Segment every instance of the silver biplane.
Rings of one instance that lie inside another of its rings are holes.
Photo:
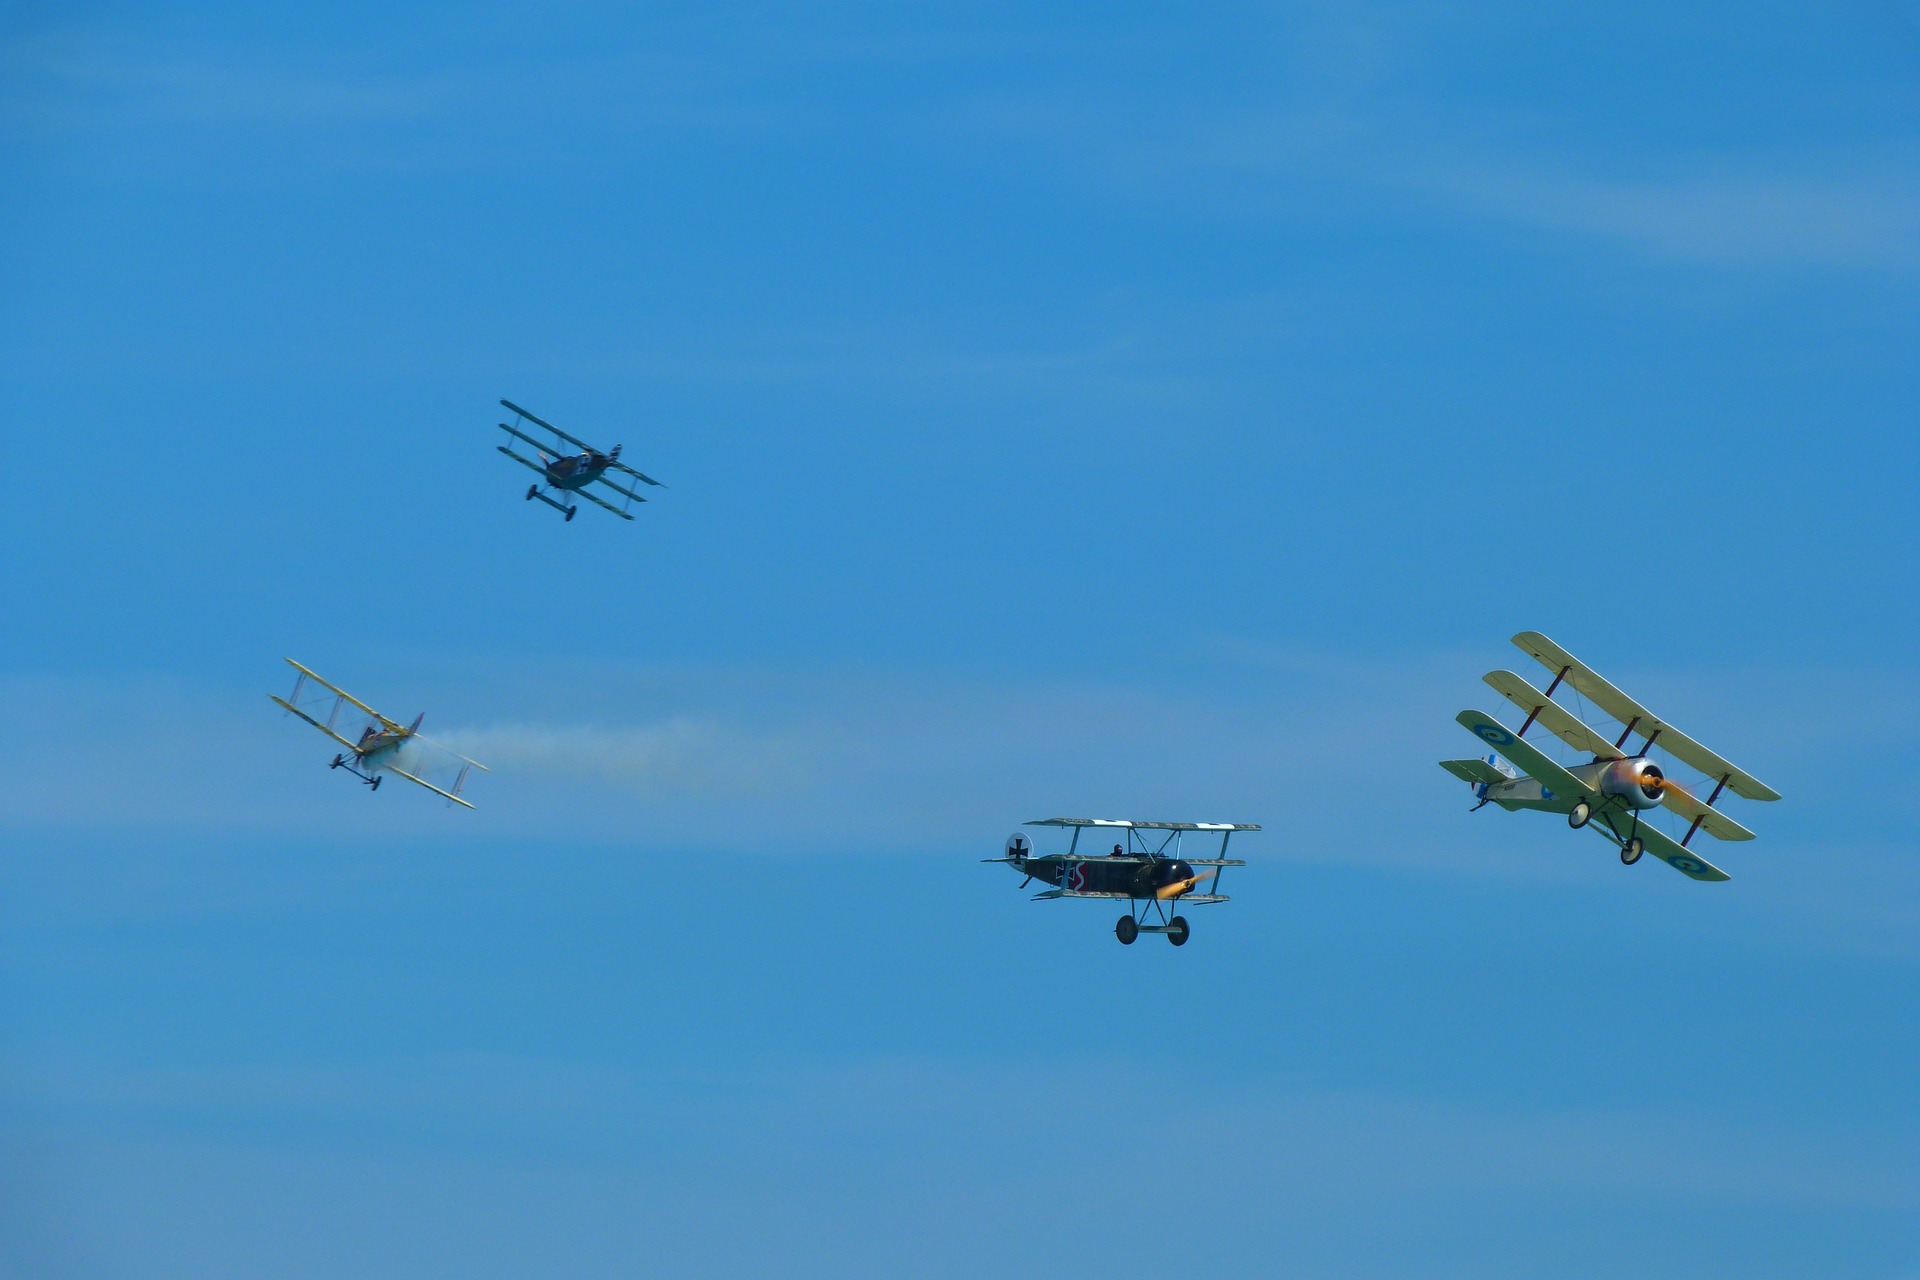
[[[384,772],[390,772],[434,792],[448,801],[471,809],[476,807],[459,795],[471,770],[488,771],[486,766],[430,742],[418,733],[424,713],[407,726],[388,718],[290,658],[286,661],[299,673],[291,697],[284,699],[270,694],[277,706],[309,723],[348,750],[335,756],[329,767],[348,770],[373,790],[378,790]],[[346,737],[337,727],[342,710],[349,705],[368,717],[356,737]],[[445,767],[458,772],[445,788],[421,775]],[[326,710],[324,722],[301,707],[304,696],[313,710]],[[307,695],[309,682],[324,693]]]
[[[630,488],[607,477],[610,471],[631,476],[650,486],[665,487],[660,482],[620,462],[621,445],[616,444],[610,452],[601,451],[564,432],[503,398],[499,403],[516,414],[516,425],[498,424],[507,434],[533,446],[540,460],[538,464],[505,445],[497,446],[500,452],[540,474],[542,481],[529,487],[525,500],[538,499],[562,513],[569,523],[577,511],[576,505],[549,496],[547,490],[580,496],[622,518],[633,519],[628,509],[633,503],[647,501]],[[596,482],[624,496],[625,501],[618,507],[588,491],[588,487]],[[553,434],[557,443],[546,443],[518,429],[522,423],[530,423]],[[569,453],[568,444],[582,452]]]
[[[1031,880],[1038,879],[1056,887],[1036,894],[1033,901],[1083,898],[1129,901],[1129,911],[1116,923],[1115,932],[1121,944],[1131,945],[1141,933],[1163,933],[1175,947],[1186,944],[1191,930],[1184,916],[1167,914],[1172,904],[1202,905],[1226,902],[1230,898],[1217,892],[1221,868],[1247,865],[1224,855],[1233,832],[1261,830],[1258,825],[1053,818],[1028,822],[1026,826],[1069,828],[1073,833],[1067,852],[1037,855],[1027,834],[1018,831],[1007,838],[1003,857],[983,862],[1005,863]],[[1083,830],[1099,829],[1125,833],[1109,854],[1078,855],[1077,846]],[[1219,857],[1182,859],[1181,842],[1189,832],[1220,835]],[[1212,892],[1195,892],[1198,886],[1212,879]]]
[[[1511,732],[1484,711],[1462,710],[1456,720],[1497,753],[1481,759],[1441,761],[1441,766],[1473,787],[1480,808],[1492,803],[1508,810],[1529,809],[1565,814],[1571,828],[1594,830],[1618,847],[1622,863],[1632,866],[1646,851],[1697,881],[1723,881],[1731,878],[1691,848],[1691,840],[1702,830],[1722,841],[1752,840],[1754,834],[1714,805],[1724,791],[1758,801],[1776,801],[1780,794],[1659,718],[1542,634],[1522,631],[1512,642],[1555,674],[1544,693],[1513,671],[1488,672],[1484,681],[1527,714],[1519,730]],[[1563,685],[1623,726],[1617,736],[1602,735],[1551,697]],[[1536,723],[1590,760],[1563,767],[1523,738]],[[1704,801],[1648,756],[1656,745],[1674,759],[1700,772],[1713,787]],[[1654,811],[1663,809],[1689,823],[1677,841],[1650,822]],[[1635,750],[1627,746],[1636,733],[1644,739]]]

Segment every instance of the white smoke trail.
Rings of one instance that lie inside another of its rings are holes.
[[[686,716],[644,725],[624,727],[507,724],[445,734],[438,740],[453,750],[480,761],[496,773],[518,773],[602,785],[610,783],[634,793],[756,793],[780,788],[798,780],[802,754],[796,745],[770,735],[752,735],[724,729],[712,723]]]

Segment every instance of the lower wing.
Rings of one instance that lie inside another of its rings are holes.
[[[271,700],[288,712],[295,715],[318,729],[337,742],[351,749],[357,750],[354,743],[278,696],[270,695]]]

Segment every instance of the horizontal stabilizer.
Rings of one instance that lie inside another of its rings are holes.
[[[1726,785],[1736,794],[1749,799],[1768,801],[1780,799],[1779,793],[1685,735],[1653,714],[1550,639],[1537,632],[1522,632],[1513,637],[1514,644],[1556,673],[1565,672],[1564,680],[1588,700],[1644,738],[1649,738],[1675,758]]]
[[[1465,709],[1455,719],[1478,738],[1541,784],[1550,797],[1578,798],[1590,794],[1577,778],[1530,744],[1519,738],[1484,712]]]
[[[1449,760],[1438,762],[1441,767],[1463,781],[1473,784],[1490,785],[1510,780],[1507,776],[1483,758]]]
[[[1488,673],[1483,680],[1545,728],[1573,748],[1602,760],[1622,759],[1623,753],[1613,742],[1581,721],[1517,674],[1503,670]]]

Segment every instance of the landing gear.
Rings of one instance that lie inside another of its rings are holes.
[[[345,764],[345,759],[343,755],[337,754],[329,765],[329,769],[337,769],[341,767]]]
[[[1574,829],[1579,829],[1587,825],[1592,816],[1592,809],[1590,804],[1583,800],[1576,803],[1568,815],[1569,826]]]
[[[382,780],[383,775],[374,775],[369,782],[370,789],[374,791],[378,790]]]
[[[1632,865],[1640,859],[1644,851],[1644,842],[1642,838],[1635,836],[1629,839],[1622,845],[1620,855],[1621,860],[1624,865]]]
[[[563,522],[570,522],[574,517],[577,511],[577,507],[570,506],[566,508]]]
[[[525,496],[526,500],[532,501],[538,495],[539,485],[530,486]]]
[[[1165,934],[1173,946],[1184,946],[1191,934],[1189,922],[1182,916],[1176,915],[1168,919],[1166,903],[1152,897],[1142,900],[1135,900],[1134,912],[1120,918],[1115,925],[1115,934],[1122,945],[1132,945],[1141,934],[1154,933]],[[1160,923],[1147,923],[1150,913],[1157,914]]]

